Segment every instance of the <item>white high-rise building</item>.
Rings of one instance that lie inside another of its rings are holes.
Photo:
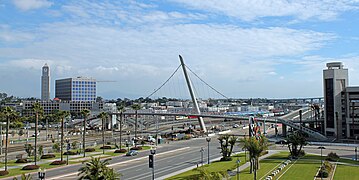
[[[50,69],[46,62],[45,64],[42,68],[41,86],[41,100],[44,101],[49,101],[50,99]]]

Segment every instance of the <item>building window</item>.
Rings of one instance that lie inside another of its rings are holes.
[[[325,105],[326,111],[326,122],[327,128],[334,128],[334,113],[335,115],[334,108],[334,88],[333,79],[331,78],[329,79],[325,79],[325,93],[326,101]]]

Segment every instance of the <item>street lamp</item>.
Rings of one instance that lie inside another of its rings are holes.
[[[44,180],[45,178],[46,169],[43,170],[39,169],[38,176],[38,177],[40,180]]]
[[[67,154],[66,152],[67,156],[67,160],[66,164],[67,166],[69,161],[69,157],[70,143],[70,139],[68,138],[67,137],[65,141],[67,144]]]
[[[321,150],[321,165],[320,169],[322,170],[323,164],[322,151],[323,149],[327,149],[323,146],[321,146],[317,148]],[[323,179],[323,174],[321,170],[321,179]]]
[[[152,180],[156,179],[155,178],[155,174],[154,169],[155,168],[154,163],[154,156],[156,153],[156,148],[152,148],[150,151],[151,155],[149,155],[149,167],[152,168]]]
[[[201,153],[201,164],[203,167],[203,154],[204,150],[202,146],[200,151]]]
[[[126,143],[125,141],[126,144],[127,149],[128,148],[127,152],[129,152],[129,143],[126,139]]]
[[[206,140],[208,144],[208,164],[210,164],[210,155],[209,148],[209,144],[211,140],[211,138],[210,137],[206,137]]]
[[[237,157],[237,162],[236,160],[237,166],[237,180],[239,180],[240,177],[238,176],[240,176],[239,171],[240,166],[239,168],[240,162],[239,157]]]

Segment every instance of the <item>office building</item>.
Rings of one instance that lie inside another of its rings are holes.
[[[44,101],[49,101],[50,99],[50,70],[49,66],[45,63],[45,64],[42,68],[41,86],[41,100]]]
[[[91,102],[95,102],[96,100],[96,80],[92,78],[82,77],[78,77],[74,78],[69,78],[57,80],[55,82],[55,97],[58,98],[62,101],[74,101]]]

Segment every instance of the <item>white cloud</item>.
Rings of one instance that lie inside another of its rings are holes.
[[[26,11],[36,9],[50,7],[53,3],[46,0],[13,0],[14,5],[21,10]]]
[[[320,0],[316,1],[308,0],[294,0],[290,1],[284,0],[230,0],[226,1],[210,0],[202,1],[204,0],[172,0],[179,3],[181,3],[195,9],[199,9],[205,11],[211,11],[217,13],[224,14],[228,16],[235,17],[247,21],[251,21],[259,18],[266,17],[273,17],[292,16],[297,19],[301,19],[303,20],[307,19],[314,18],[322,20],[327,20],[332,19],[337,17],[339,13],[349,10],[358,9],[358,1],[338,0]]]

